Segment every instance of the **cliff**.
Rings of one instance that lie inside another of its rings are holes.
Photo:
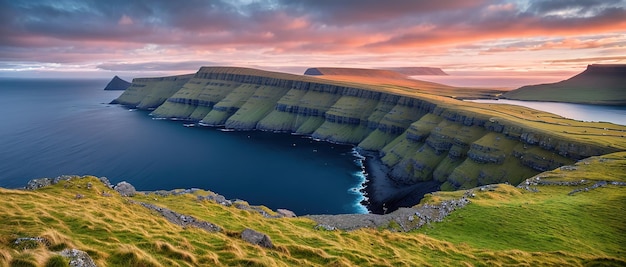
[[[105,90],[125,90],[132,84],[122,79],[117,76],[113,76],[115,77],[108,83],[104,89]]]
[[[524,86],[520,88],[503,94],[501,98],[519,100],[560,102],[604,105],[626,105],[626,65],[597,64],[589,65],[585,71],[566,80],[556,83]]]
[[[495,106],[460,101],[450,97],[451,92],[471,97],[484,92],[417,81],[384,78],[380,79],[338,75],[313,77],[243,68],[221,67],[202,67],[195,75],[150,79],[135,79],[132,86],[118,98],[117,102],[145,109],[155,108],[151,115],[158,117],[191,120],[207,125],[240,130],[265,130],[297,133],[333,142],[353,144],[367,150],[379,151],[383,161],[391,170],[390,177],[400,183],[411,184],[426,181],[437,181],[447,190],[496,183],[516,184],[537,173],[571,163],[582,158],[626,150],[625,126],[603,123],[579,122],[523,107],[504,105]],[[324,77],[342,77],[345,79],[328,79]]]
[[[135,108],[146,109],[150,110],[155,108],[162,104],[169,97],[176,92],[193,77],[193,73],[186,75],[182,75],[165,77],[147,78],[137,78],[133,79],[132,83],[124,92],[121,96],[111,102],[113,104],[120,104]]]

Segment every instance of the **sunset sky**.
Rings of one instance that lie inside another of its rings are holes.
[[[110,77],[115,74],[124,77],[153,76],[194,72],[201,66],[223,65],[253,67],[301,74],[306,68],[327,66],[368,68],[377,67],[423,66],[440,67],[452,74],[560,75],[566,77],[583,70],[588,63],[626,64],[626,1],[618,0],[493,1],[475,0],[452,1],[446,0],[302,0],[175,1],[171,0],[144,1],[120,0],[28,0],[22,1],[0,0],[0,77]]]

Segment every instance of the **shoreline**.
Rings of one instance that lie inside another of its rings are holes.
[[[361,191],[365,198],[360,204],[365,205],[371,214],[386,214],[403,207],[411,207],[418,204],[425,194],[440,190],[440,184],[435,181],[421,182],[415,184],[409,185],[400,184],[392,180],[388,175],[390,170],[381,160],[377,152],[358,149],[358,153],[364,157],[363,163],[366,177],[364,187]]]

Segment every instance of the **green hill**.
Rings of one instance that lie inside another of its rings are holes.
[[[585,71],[569,79],[556,83],[525,86],[515,90],[504,93],[501,98],[520,100],[561,102],[604,105],[626,105],[626,65],[610,65],[594,64],[588,66]]]

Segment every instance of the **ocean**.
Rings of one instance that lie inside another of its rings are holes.
[[[354,151],[353,147],[317,141],[301,136],[263,132],[226,132],[216,128],[196,127],[183,127],[183,121],[155,120],[146,112],[108,103],[120,95],[122,91],[103,91],[108,80],[18,79],[1,78],[0,83],[0,155],[0,187],[11,188],[23,187],[30,179],[57,176],[67,174],[105,176],[114,184],[126,180],[142,191],[196,188],[210,190],[223,195],[229,199],[243,199],[254,205],[264,205],[272,209],[285,208],[294,211],[297,215],[314,214],[368,213],[367,209],[360,204],[364,197],[360,191],[364,180],[361,158]]]

